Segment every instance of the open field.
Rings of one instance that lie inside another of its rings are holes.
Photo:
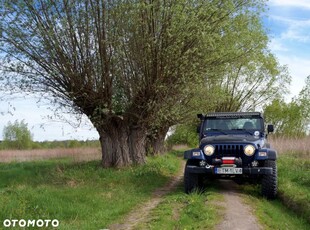
[[[0,150],[0,162],[14,162],[33,161],[50,159],[63,158],[68,158],[74,161],[82,161],[101,160],[101,149],[94,147],[87,147],[83,148],[65,148],[45,149],[23,150]]]

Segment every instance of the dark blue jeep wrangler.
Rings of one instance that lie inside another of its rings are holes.
[[[277,155],[276,151],[270,148],[270,144],[266,141],[268,133],[273,132],[273,125],[267,125],[267,134],[265,131],[264,120],[261,113],[257,112],[223,112],[219,113],[210,113],[206,115],[199,114],[197,115],[201,122],[197,130],[199,134],[199,148],[189,150],[184,152],[184,157],[187,161],[184,173],[184,185],[186,193],[190,193],[195,189],[201,187],[204,180],[209,178],[223,178],[232,179],[238,182],[248,181],[261,184],[262,195],[269,199],[275,198],[277,191],[277,167],[276,165]]]

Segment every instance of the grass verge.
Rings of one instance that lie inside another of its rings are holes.
[[[245,196],[246,200],[253,206],[260,221],[264,225],[266,229],[310,229],[310,158],[302,158],[300,154],[288,153],[290,154],[281,154],[277,161],[278,171],[278,199],[271,201],[265,199],[261,197],[259,192],[260,190],[259,186],[243,186],[244,192],[250,196]]]
[[[258,186],[254,186],[246,185],[248,186],[243,186],[243,190],[244,194],[243,196],[247,204],[252,206],[255,214],[264,228],[264,229],[269,230],[306,230],[310,229],[310,226],[306,219],[302,218],[295,212],[286,207],[279,199],[273,200],[267,200],[261,197]]]
[[[180,166],[180,159],[176,157],[175,153],[171,153],[164,156],[152,157],[148,159],[148,163],[145,165],[123,169],[102,169],[99,165],[98,161],[79,163],[75,163],[68,160],[51,160],[47,161],[0,164],[0,229],[5,219],[23,219],[27,220],[40,219],[56,219],[60,221],[59,229],[99,229],[104,228],[115,222],[130,211],[138,204],[148,199],[155,188],[162,186],[168,181],[172,174],[176,173]]]
[[[303,217],[310,223],[310,158],[302,158],[297,154],[284,154],[279,157],[278,162],[279,186],[278,184],[279,192],[279,197],[283,203],[283,204]]]

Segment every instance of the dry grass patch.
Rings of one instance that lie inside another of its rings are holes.
[[[274,138],[276,137],[271,137],[270,140],[269,140],[273,148],[277,150],[279,154],[295,154],[301,157],[308,158],[310,157],[310,137],[308,136],[309,137],[299,138],[290,138],[280,137]]]
[[[101,153],[99,148],[92,147],[84,148],[66,148],[46,149],[24,150],[0,150],[0,162],[15,162],[32,161],[52,159],[61,158],[69,158],[75,161],[82,161],[101,160]]]

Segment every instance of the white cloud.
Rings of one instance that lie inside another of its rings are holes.
[[[271,38],[269,45],[270,49],[274,51],[274,52],[281,51],[289,51],[289,49],[283,44],[283,40],[278,38],[273,38],[272,40]]]
[[[309,8],[310,10],[310,1],[308,0],[271,0],[268,2],[272,5],[277,6],[281,6],[296,7]]]
[[[297,96],[305,84],[306,77],[310,75],[310,59],[305,59],[297,56],[291,55],[281,55],[277,55],[279,62],[283,65],[287,65],[291,76],[292,76],[292,83],[290,89],[291,96]]]
[[[304,20],[298,20],[282,16],[277,16],[273,15],[269,17],[272,20],[274,20],[281,24],[286,24],[287,26],[286,30],[285,30],[280,34],[280,38],[284,40],[292,40],[305,43],[310,42],[310,19]]]

